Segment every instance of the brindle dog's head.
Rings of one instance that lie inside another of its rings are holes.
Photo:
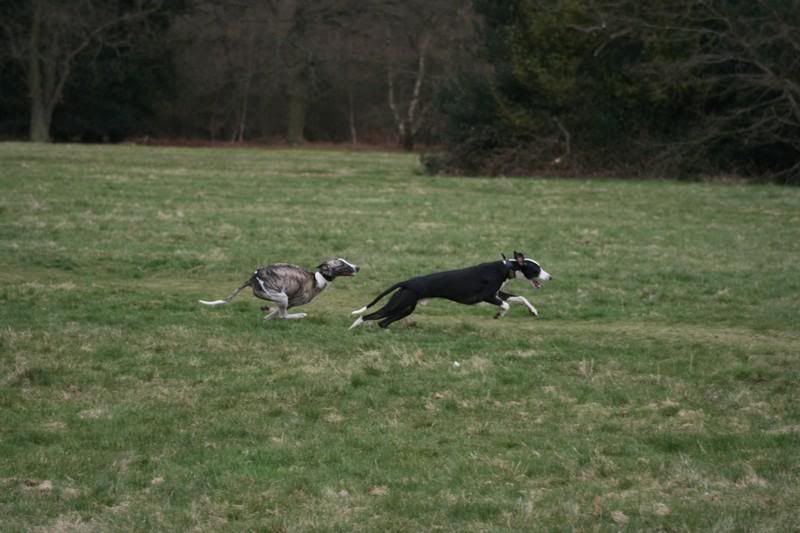
[[[320,273],[327,281],[331,281],[338,276],[351,276],[359,271],[359,267],[342,258],[337,258],[325,262],[319,265],[317,269]]]

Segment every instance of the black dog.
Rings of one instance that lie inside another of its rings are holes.
[[[379,320],[379,326],[384,327],[411,314],[419,301],[431,298],[442,298],[468,305],[484,302],[501,307],[494,318],[500,318],[507,312],[510,306],[508,302],[524,304],[533,316],[538,316],[538,312],[525,298],[500,291],[503,285],[511,279],[528,279],[535,288],[540,288],[540,281],[551,280],[551,275],[544,271],[536,261],[525,258],[523,254],[515,251],[513,261],[505,258],[501,261],[492,262],[457,270],[435,273],[406,280],[395,284],[384,291],[369,304],[352,313],[362,314],[385,296],[395,290],[399,289],[385,306],[370,314],[360,317],[351,325],[350,330],[367,321]]]

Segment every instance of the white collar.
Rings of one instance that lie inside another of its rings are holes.
[[[329,282],[328,282],[322,274],[318,271],[317,270],[314,274],[317,284],[317,285],[320,289],[320,290],[324,289]]]

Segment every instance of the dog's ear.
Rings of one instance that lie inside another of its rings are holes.
[[[518,264],[523,265],[524,265],[524,256],[521,252],[514,251],[514,258]]]
[[[500,252],[502,253],[500,254],[502,259],[504,260],[502,261],[507,261],[507,259],[504,253]]]

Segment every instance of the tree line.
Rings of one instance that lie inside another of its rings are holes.
[[[7,137],[27,135],[32,140],[119,140],[133,135],[237,142],[282,139],[292,144],[310,141],[351,142],[398,142],[410,150],[420,136],[427,141],[433,139],[432,97],[440,83],[454,71],[454,65],[468,60],[467,50],[474,42],[472,12],[468,3],[447,0],[75,0],[0,0],[0,58],[2,82],[0,133]]]
[[[34,140],[115,141],[146,138],[244,142],[396,143],[409,151],[420,144],[430,147],[423,160],[430,172],[480,174],[574,174],[613,173],[685,176],[734,174],[784,183],[800,183],[800,0],[520,0],[16,0],[0,0],[0,137]]]

